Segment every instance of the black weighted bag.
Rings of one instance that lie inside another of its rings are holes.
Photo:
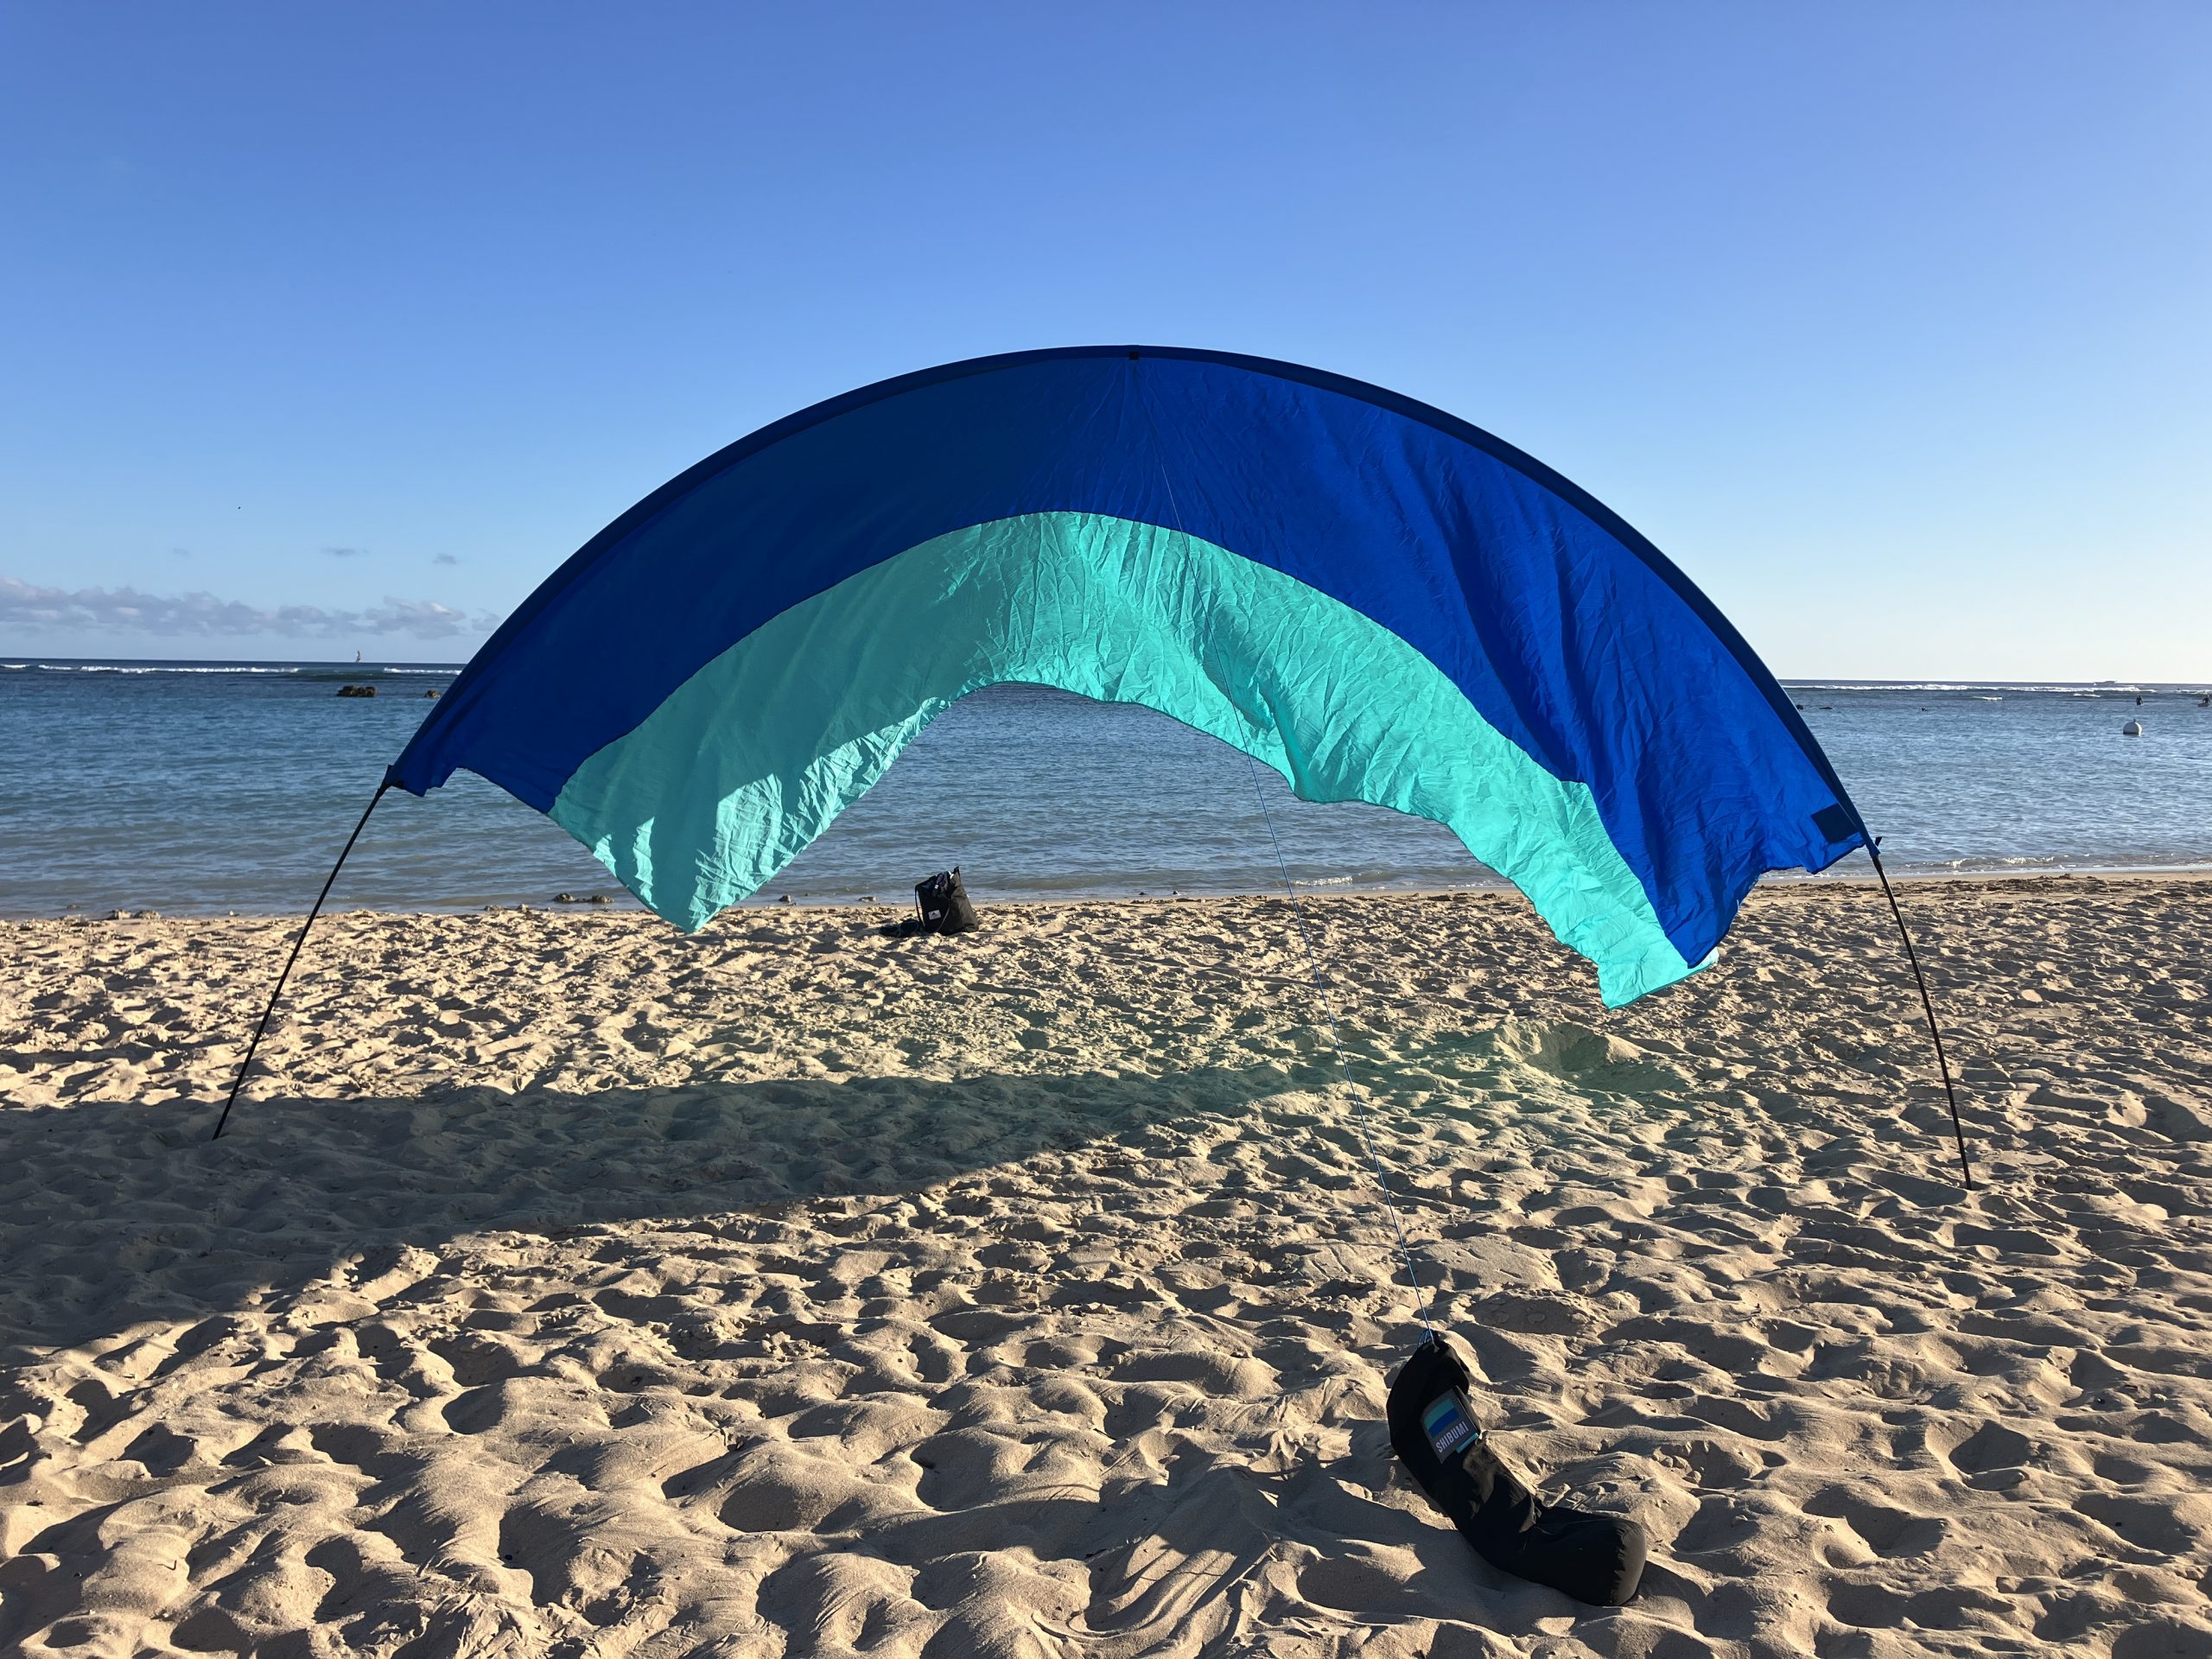
[[[963,885],[959,866],[931,875],[916,886],[917,904],[920,931],[940,934],[956,934],[976,929],[978,923],[977,913]]]
[[[1440,1337],[1433,1336],[1407,1362],[1389,1390],[1387,1414],[1393,1450],[1414,1479],[1484,1559],[1502,1571],[1556,1589],[1578,1600],[1600,1607],[1625,1605],[1637,1592],[1647,1554],[1642,1527],[1631,1520],[1541,1503],[1498,1460],[1485,1441],[1468,1397],[1472,1380],[1462,1362]]]

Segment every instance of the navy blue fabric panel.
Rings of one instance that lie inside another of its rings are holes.
[[[393,781],[420,794],[464,766],[545,810],[583,759],[633,728],[698,668],[779,612],[925,539],[976,523],[1040,511],[1102,512],[1183,530],[1293,575],[1385,625],[1444,670],[1484,716],[1554,775],[1590,784],[1609,831],[1684,957],[1694,962],[1716,943],[1756,874],[1768,868],[1822,868],[1864,840],[1858,813],[1772,677],[1682,575],[1601,505],[1498,439],[1408,399],[1296,366],[1172,350],[1088,348],[958,364],[859,391],[779,423],[700,464],[618,520],[547,582],[479,654],[391,769]],[[1834,841],[1813,820],[1840,806],[1849,831]]]

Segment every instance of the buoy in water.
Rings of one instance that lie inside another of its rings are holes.
[[[2134,737],[2139,737],[2144,734],[2145,728],[2139,720],[2131,720],[2121,728],[2121,735]]]

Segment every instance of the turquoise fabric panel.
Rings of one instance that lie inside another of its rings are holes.
[[[875,781],[926,723],[961,696],[998,683],[1045,683],[1101,701],[1145,704],[1275,766],[1308,801],[1362,800],[1438,820],[1526,893],[1560,939],[1597,964],[1605,1001],[1615,1007],[1691,972],[1605,830],[1588,786],[1555,778],[1484,720],[1442,671],[1382,625],[1294,578],[1181,532],[1106,515],[1036,512],[936,537],[781,613],[699,669],[638,726],[585,760],[560,791],[550,813],[652,910],[689,930],[763,886]]]

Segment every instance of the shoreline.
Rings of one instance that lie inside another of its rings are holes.
[[[1890,870],[1891,884],[1901,888],[2077,883],[2113,884],[2212,881],[2212,864],[2023,871]],[[325,905],[321,917],[357,916],[445,918],[501,913],[651,915],[634,897],[613,883],[604,904],[541,900],[432,906]],[[1106,907],[1166,904],[1212,904],[1282,899],[1288,895],[1278,888],[1205,892],[988,895],[976,898],[979,909],[1028,911],[1074,906]],[[109,916],[79,909],[33,913],[0,910],[0,928],[51,921],[73,925],[143,919],[260,922],[300,919],[307,909],[244,911],[172,906],[144,918],[133,912]],[[1522,899],[1518,890],[1503,879],[1446,887],[1299,886],[1295,896],[1302,899],[1427,899],[1499,894]],[[765,912],[883,911],[902,914],[912,906],[898,899],[793,897],[789,902],[755,896],[725,908],[716,918]],[[1770,874],[1761,879],[1744,900],[1747,905],[1775,893],[1841,887],[1880,887],[1872,870]]]

